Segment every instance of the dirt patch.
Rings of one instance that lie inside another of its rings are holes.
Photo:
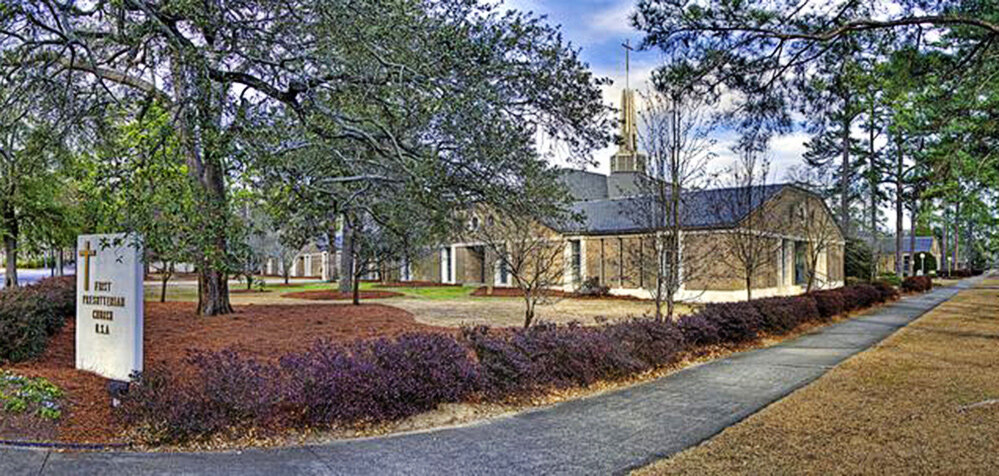
[[[317,339],[340,341],[397,335],[408,332],[422,331],[455,333],[453,329],[441,328],[418,323],[409,312],[396,308],[377,304],[350,305],[342,304],[319,304],[290,306],[268,305],[237,306],[234,315],[206,318],[195,315],[196,304],[179,302],[157,303],[147,302],[145,312],[145,363],[148,368],[155,362],[177,363],[183,359],[189,349],[206,350],[234,349],[244,355],[264,360],[274,360],[286,353],[305,350]],[[122,443],[123,427],[114,419],[109,403],[105,380],[97,375],[75,370],[75,319],[69,319],[66,326],[53,337],[46,352],[37,360],[11,366],[11,370],[21,375],[46,378],[63,389],[66,395],[64,414],[54,432],[57,441],[80,443]],[[19,439],[51,437],[52,429],[39,428],[33,433],[17,434]]]
[[[634,296],[620,295],[606,295],[600,296],[571,293],[555,290],[547,292],[547,296],[555,298],[589,299],[594,300],[616,300],[623,301],[652,302],[652,300],[639,298]],[[470,294],[471,296],[480,297],[523,297],[523,292],[519,288],[509,287],[494,287],[491,294],[488,287],[483,286],[478,288]]]
[[[999,291],[988,289],[966,290],[870,350],[848,360],[808,386],[728,429],[709,441],[639,471],[639,474],[966,474],[999,474],[999,463],[994,450],[999,447],[999,413],[994,405],[982,404],[999,398],[999,353],[995,352],[999,334]]]
[[[306,291],[285,293],[281,297],[297,299],[317,300],[321,301],[328,300],[353,300],[353,293],[345,293],[337,291],[325,290],[316,290],[314,291]],[[403,294],[390,291],[366,290],[359,291],[359,298],[363,300],[372,299],[389,298],[403,296]]]
[[[405,281],[403,282],[389,282],[376,284],[376,287],[385,288],[402,288],[425,287],[461,287],[461,284],[443,283],[428,281]]]

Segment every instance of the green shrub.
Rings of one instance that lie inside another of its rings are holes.
[[[902,279],[894,273],[884,273],[880,275],[878,280],[887,282],[895,286],[900,286],[902,283]]]
[[[860,278],[851,276],[847,276],[845,280],[845,286],[851,286],[863,284],[867,284],[868,280],[864,278]]]
[[[62,328],[66,319],[75,312],[75,277],[61,277],[45,279],[34,285],[5,289],[0,292],[0,340],[3,344],[0,348],[0,362],[18,362],[30,359],[42,353],[45,349],[49,337]]]
[[[844,252],[844,268],[846,277],[852,277],[866,280],[870,278],[874,272],[875,266],[874,254],[870,246],[864,240],[854,239],[848,239],[845,245]]]

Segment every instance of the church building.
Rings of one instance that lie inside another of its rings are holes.
[[[747,295],[744,274],[722,257],[731,252],[731,234],[751,218],[766,257],[753,275],[753,298],[804,293],[811,274],[814,289],[843,286],[844,280],[844,237],[823,200],[812,192],[787,183],[754,187],[751,194],[740,188],[707,189],[685,192],[680,261],[686,279],[677,299],[694,301],[728,301],[745,299]],[[561,179],[575,200],[572,209],[584,217],[580,222],[555,231],[566,247],[562,290],[575,291],[587,278],[609,287],[612,294],[649,297],[653,279],[634,256],[642,256],[642,245],[657,231],[637,222],[629,211],[643,203],[639,183],[646,166],[646,156],[639,151],[634,91],[626,88],[622,93],[620,149],[611,157],[609,174],[569,169],[564,170]],[[507,286],[513,285],[511,278],[481,243],[457,242],[447,244],[417,263],[407,264],[406,274],[412,279],[457,284]],[[720,211],[718,204],[732,202],[739,196],[753,197],[739,210]],[[829,226],[821,243],[813,239],[815,226]]]

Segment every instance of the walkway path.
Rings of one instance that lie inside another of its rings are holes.
[[[345,441],[319,446],[221,453],[144,454],[140,453],[67,453],[0,447],[0,474],[246,474],[274,476],[284,474],[594,474],[621,473],[700,442],[815,379],[850,356],[874,344],[979,280],[975,279],[902,300],[861,317],[830,326],[773,347],[741,353],[687,369],[661,379],[619,390],[468,426],[385,437]]]

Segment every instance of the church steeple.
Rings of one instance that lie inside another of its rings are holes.
[[[635,106],[634,92],[630,87],[630,52],[632,48],[627,40],[623,45],[626,56],[626,83],[622,93],[621,104],[620,134],[622,139],[618,150],[611,159],[611,173],[627,173],[644,172],[645,166],[645,156],[638,152],[637,121],[637,114]]]

